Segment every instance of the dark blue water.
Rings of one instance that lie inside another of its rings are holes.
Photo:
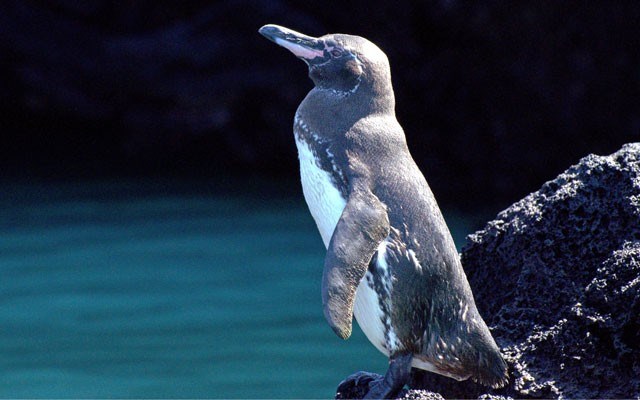
[[[348,342],[337,338],[323,320],[319,288],[325,250],[298,189],[283,198],[257,190],[221,196],[222,185],[130,181],[65,184],[3,184],[0,197],[0,397],[121,397],[332,398],[336,385],[347,375],[360,369],[384,373],[387,363],[357,327]],[[458,242],[471,230],[465,220],[447,213],[448,221]]]

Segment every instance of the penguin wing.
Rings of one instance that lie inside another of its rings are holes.
[[[385,205],[367,188],[352,189],[348,200],[334,231],[327,250],[323,272],[322,289],[323,309],[325,317],[336,334],[345,340],[351,335],[354,301],[357,288],[368,268],[369,263],[380,243],[389,235],[390,225]]]

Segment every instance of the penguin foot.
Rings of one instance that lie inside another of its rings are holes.
[[[361,371],[355,373],[349,376],[338,386],[336,399],[354,398],[371,399],[388,399],[395,398],[410,378],[412,354],[395,356],[391,358],[389,368],[384,376],[372,373]]]
[[[383,376],[378,374],[364,371],[359,371],[349,376],[338,385],[336,396],[335,399],[361,399],[365,397],[369,391],[371,382],[382,380]]]

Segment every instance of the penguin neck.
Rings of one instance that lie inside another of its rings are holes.
[[[395,114],[395,98],[393,88],[390,80],[383,79],[385,80],[378,80],[371,83],[363,84],[361,96],[367,97],[371,103],[371,108],[370,113],[391,114]]]
[[[354,92],[339,92],[328,89],[314,87],[307,95],[297,110],[297,115],[309,124],[318,121],[318,127],[323,126],[334,132],[345,131],[362,118],[372,115],[389,115],[395,117],[395,99],[391,85],[373,85],[363,82]]]

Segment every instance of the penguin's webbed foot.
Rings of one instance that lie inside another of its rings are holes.
[[[347,398],[378,399],[388,399],[395,398],[410,378],[412,354],[407,354],[391,358],[389,368],[384,376],[372,373],[362,371],[356,372],[340,383],[337,390],[338,394],[336,398],[342,399]]]
[[[364,371],[358,371],[349,376],[338,385],[336,399],[351,399],[364,398],[370,390],[370,386],[372,382],[383,380],[383,376],[378,374]]]

